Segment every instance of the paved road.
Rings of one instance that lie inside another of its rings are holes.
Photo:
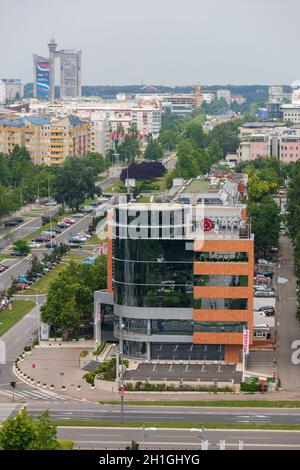
[[[278,273],[278,277],[284,278],[288,279],[289,283],[278,284],[278,288],[280,300],[280,306],[277,318],[278,324],[278,345],[277,349],[278,373],[283,389],[287,391],[295,391],[300,392],[300,365],[293,365],[291,358],[293,352],[292,343],[296,340],[300,340],[300,324],[296,317],[297,302],[296,291],[296,280],[294,272],[293,257],[293,251],[291,241],[286,237],[281,237],[280,242],[280,249],[281,257],[279,261]]]
[[[39,249],[33,249],[31,254],[25,258],[15,258],[13,262],[9,261],[3,261],[4,264],[9,264],[12,266],[10,268],[0,275],[0,284],[2,284],[4,288],[8,288],[11,284],[12,279],[17,277],[22,274],[26,274],[30,266],[30,261],[33,254],[37,255],[40,259],[42,257],[43,253],[51,251],[45,248]],[[81,231],[86,230],[91,222],[94,215],[95,215],[95,210],[79,220],[56,237],[54,241],[60,243],[67,243],[73,235]],[[32,231],[32,225],[31,228]]]
[[[287,449],[291,450],[300,448],[300,432],[284,432],[229,430],[202,430],[197,431],[173,429],[163,429],[149,430],[145,432],[140,428],[129,429],[123,428],[87,428],[58,427],[58,437],[61,439],[70,439],[74,441],[76,448],[85,449],[117,449],[124,450],[132,440],[138,441],[141,450],[162,449],[167,449],[196,450],[200,448],[203,439],[208,440],[209,444],[209,450],[214,450],[219,449],[220,440],[225,440],[227,450],[238,450],[239,439],[243,441],[245,450],[256,449],[264,450],[273,449]]]
[[[177,407],[169,407],[129,406],[125,405],[125,422],[166,422],[217,423],[246,423],[266,424],[270,423],[277,424],[300,424],[300,409],[285,409],[221,408]],[[120,422],[121,418],[119,406],[111,405],[101,405],[79,402],[75,405],[71,401],[62,405],[64,406],[57,405],[49,406],[49,411],[52,418],[67,420],[73,419],[85,421],[103,421]],[[41,410],[40,405],[31,403],[28,408],[33,415],[37,415]]]

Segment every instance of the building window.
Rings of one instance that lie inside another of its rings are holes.
[[[249,256],[248,257],[248,252],[196,252],[195,255],[195,261],[206,262],[248,262]]]
[[[245,322],[195,322],[194,325],[194,332],[207,332],[216,333],[214,332],[221,333],[242,333],[243,329],[247,327],[247,323]]]
[[[239,276],[237,275],[194,275],[194,286],[205,286],[207,287],[212,286],[237,287],[235,286],[248,287],[248,276],[244,275]]]
[[[207,310],[247,310],[248,306],[248,299],[228,298],[203,298],[199,299],[194,299],[194,309]]]
[[[193,335],[193,321],[189,320],[164,320],[158,319],[160,320],[151,320],[151,333],[158,335],[158,334],[163,335]]]

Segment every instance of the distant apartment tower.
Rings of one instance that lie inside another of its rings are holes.
[[[69,50],[61,50],[60,53],[60,63],[61,77],[60,94],[61,98],[65,99],[80,98],[81,96],[81,51]]]
[[[269,89],[269,102],[273,102],[282,103],[284,96],[283,87],[281,86],[270,86]]]
[[[52,37],[48,45],[49,53],[49,58],[42,57],[37,55],[33,55],[34,67],[34,97],[50,99],[52,102],[55,98],[55,69],[56,59],[60,59],[60,97],[64,99],[76,99],[81,97],[81,51],[69,50],[57,50],[57,44]]]
[[[14,101],[16,99],[20,99],[23,97],[24,93],[24,87],[20,79],[0,79],[0,104],[5,104],[8,102]]]

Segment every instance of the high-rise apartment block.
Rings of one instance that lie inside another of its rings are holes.
[[[34,61],[34,97],[43,97],[52,101],[55,99],[55,71],[56,59],[60,59],[60,97],[64,99],[77,99],[81,97],[81,51],[69,50],[57,50],[57,44],[52,37],[48,45],[49,53],[49,58],[42,57],[37,55],[33,55]]]
[[[20,79],[0,79],[0,104],[5,104],[15,100],[23,98],[24,92],[24,87]]]

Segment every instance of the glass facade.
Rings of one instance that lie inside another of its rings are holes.
[[[217,263],[224,262],[248,262],[248,252],[196,252],[195,255],[195,261],[206,262],[219,262]]]
[[[193,335],[193,321],[189,320],[151,320],[151,330],[152,334],[171,335]]]
[[[144,261],[140,262],[136,261],[127,261],[114,259],[114,278],[119,282],[134,284],[150,284],[159,285],[162,283],[173,283],[182,285],[189,284],[193,284],[193,263],[175,262],[150,262]]]
[[[194,325],[194,332],[206,332],[213,333],[211,332],[233,333],[242,333],[244,328],[246,328],[247,324],[246,322],[195,322]]]
[[[247,310],[248,306],[248,299],[228,298],[203,298],[199,299],[194,299],[194,309],[211,310]]]
[[[193,285],[184,285],[166,284],[158,286],[156,285],[136,285],[114,282],[114,288],[115,302],[120,305],[139,307],[159,307],[163,308],[174,307],[184,308],[193,306]]]
[[[193,306],[193,269],[194,253],[185,240],[168,240],[114,239],[113,244],[113,270],[115,302],[120,305],[136,307],[159,307],[163,308],[170,307],[188,308]]]
[[[194,253],[193,249],[187,249],[189,244],[186,240],[160,240],[156,239],[151,240],[147,239],[146,240],[140,239],[113,239],[113,257],[118,260],[143,261],[150,261],[160,263],[170,261],[194,262]]]
[[[194,275],[194,285],[197,286],[207,286],[207,287],[211,286],[238,287],[236,286],[244,287],[248,287],[248,276],[244,275],[237,276],[233,275]]]
[[[151,343],[151,359],[160,360],[166,359],[173,360],[217,360],[224,361],[224,345],[209,345],[203,344],[203,345],[187,343]]]

